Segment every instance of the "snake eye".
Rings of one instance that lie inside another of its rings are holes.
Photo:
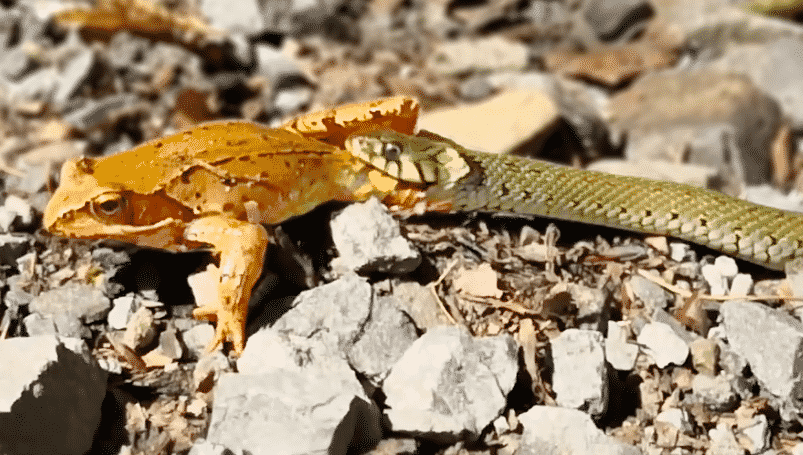
[[[110,194],[108,195],[102,195],[94,199],[91,204],[92,213],[96,216],[103,217],[111,217],[120,214],[126,207],[126,200],[122,195],[116,194]]]
[[[383,146],[383,154],[386,160],[391,161],[397,161],[402,151],[401,147],[398,143],[392,142],[386,142]]]

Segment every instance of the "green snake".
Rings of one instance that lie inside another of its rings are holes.
[[[803,215],[758,205],[717,192],[680,184],[571,168],[511,155],[483,153],[466,149],[450,140],[425,131],[413,136],[390,131],[378,131],[350,137],[345,146],[352,154],[390,177],[421,192],[427,205],[451,212],[480,211],[533,215],[613,227],[641,233],[671,236],[711,248],[772,269],[783,270],[786,262],[803,255]]]

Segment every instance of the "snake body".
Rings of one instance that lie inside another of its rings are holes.
[[[787,261],[803,255],[803,214],[788,212],[755,204],[717,192],[680,184],[571,168],[516,156],[491,154],[468,150],[449,140],[425,131],[414,137],[390,131],[380,131],[350,138],[346,147],[353,154],[404,185],[421,191],[428,206],[439,207],[444,211],[481,211],[533,215],[613,227],[642,233],[672,236],[714,249],[777,270],[782,270]]]

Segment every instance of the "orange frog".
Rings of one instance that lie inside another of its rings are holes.
[[[248,299],[261,271],[269,236],[261,224],[275,224],[305,213],[326,201],[362,201],[374,194],[385,195],[395,183],[343,150],[345,140],[351,134],[389,128],[408,134],[413,134],[419,105],[410,98],[399,97],[344,107],[303,116],[276,128],[240,121],[207,123],[166,137],[153,140],[127,151],[98,159],[82,158],[66,162],[61,171],[60,185],[45,209],[43,222],[46,229],[59,236],[86,239],[112,239],[143,246],[179,252],[207,246],[219,257],[217,300],[194,310],[195,318],[217,321],[216,335],[208,348],[213,349],[225,341],[232,341],[235,353],[242,353]]]

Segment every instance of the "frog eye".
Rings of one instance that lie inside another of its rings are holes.
[[[383,144],[383,149],[382,151],[385,159],[389,161],[397,161],[402,152],[402,148],[398,143],[394,142],[387,142]]]
[[[126,200],[122,195],[116,194],[108,194],[106,195],[101,195],[93,200],[91,206],[92,213],[96,216],[105,217],[111,217],[120,214],[126,207]]]

